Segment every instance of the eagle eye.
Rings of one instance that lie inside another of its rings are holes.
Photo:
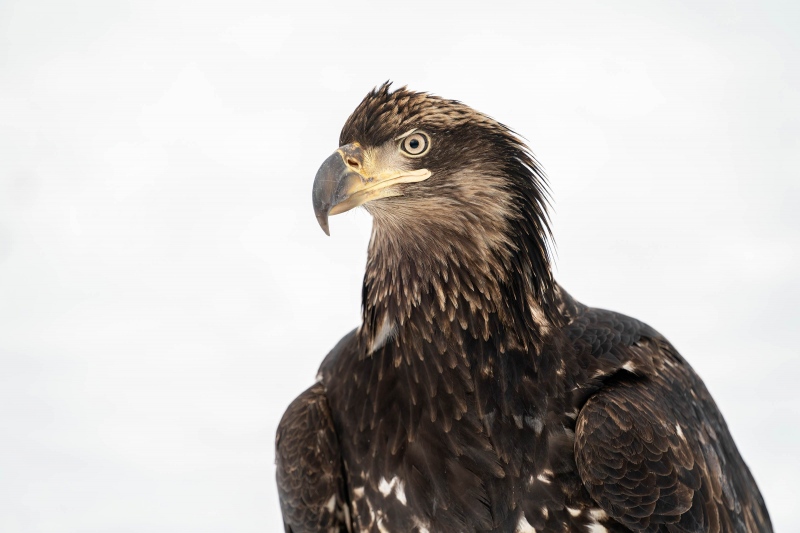
[[[413,157],[419,157],[425,154],[429,150],[430,144],[430,140],[427,134],[420,132],[416,132],[402,139],[400,146],[405,155]]]

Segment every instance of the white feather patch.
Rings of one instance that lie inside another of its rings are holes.
[[[548,469],[544,469],[537,477],[538,480],[541,481],[546,484],[550,484],[552,481],[552,477],[553,473],[552,471]]]
[[[388,497],[394,491],[395,496],[401,504],[406,505],[407,501],[402,480],[401,480],[396,476],[389,481],[382,477],[379,483],[378,489],[384,496]]]
[[[594,522],[587,524],[588,532],[591,533],[607,533],[607,528],[599,523],[599,521],[607,519],[608,517],[607,513],[602,509],[589,509],[589,515]]]
[[[336,497],[334,494],[328,501],[325,506],[330,513],[333,513],[336,503]]]
[[[397,330],[395,323],[387,319],[385,319],[381,327],[375,336],[370,347],[370,353],[374,352],[384,346],[387,342],[393,338]]]
[[[515,533],[536,533],[535,529],[527,520],[523,512],[519,520],[516,528]]]

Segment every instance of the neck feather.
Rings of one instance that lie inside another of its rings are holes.
[[[390,340],[423,349],[423,344],[434,344],[440,353],[446,353],[452,344],[462,345],[468,339],[491,341],[501,353],[510,350],[537,350],[552,329],[560,323],[560,315],[557,310],[556,291],[547,259],[537,254],[546,253],[545,247],[529,236],[538,236],[531,221],[519,221],[486,227],[486,220],[474,220],[469,224],[440,224],[431,219],[396,218],[377,215],[374,222],[362,294],[363,322],[360,335],[371,350]]]

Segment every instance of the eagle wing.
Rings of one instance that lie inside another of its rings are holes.
[[[578,417],[576,427],[575,455],[580,477],[589,493],[607,515],[634,531],[706,532],[733,531],[772,531],[768,515],[752,476],[736,450],[726,424],[701,380],[665,340],[652,345],[654,360],[661,360],[660,368],[650,376],[636,376],[625,371],[613,377],[585,403]]]
[[[349,531],[348,509],[345,497],[342,461],[338,441],[323,385],[318,382],[296,398],[286,411],[279,425],[276,438],[276,474],[281,508],[286,533],[340,533]]]

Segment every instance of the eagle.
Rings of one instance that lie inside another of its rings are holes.
[[[290,404],[279,425],[276,438],[276,476],[285,532],[545,533],[550,532],[772,532],[766,505],[711,395],[691,366],[659,332],[632,317],[580,304],[554,280],[548,209],[550,201],[545,175],[523,140],[508,127],[458,101],[404,88],[393,90],[389,81],[369,92],[343,126],[338,147],[321,165],[313,183],[312,202],[319,225],[329,234],[328,217],[362,205],[374,218],[362,291],[362,323],[338,342],[322,363],[315,383]]]

